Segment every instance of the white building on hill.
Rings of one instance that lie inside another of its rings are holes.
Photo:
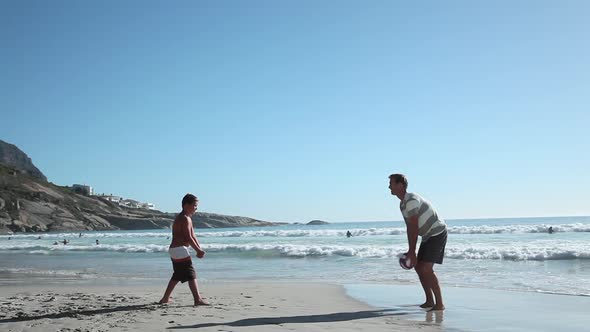
[[[73,184],[72,187],[73,191],[80,194],[86,195],[88,196],[93,195],[93,189],[91,186],[78,184]]]
[[[122,197],[113,195],[106,195],[102,194],[104,195],[98,195],[97,197],[117,204],[124,207],[131,208],[137,208],[150,209],[154,210],[156,206],[152,203],[144,203],[131,199],[123,199]]]
[[[117,196],[110,194],[112,195],[102,195],[98,196],[98,197],[106,200],[111,202],[118,203],[123,199],[119,196]]]

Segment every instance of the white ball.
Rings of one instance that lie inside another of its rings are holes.
[[[405,254],[404,254],[400,257],[399,262],[400,266],[404,269],[407,270],[411,269],[411,261],[409,257]]]

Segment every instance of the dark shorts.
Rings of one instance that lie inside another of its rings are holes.
[[[421,243],[420,246],[417,257],[418,261],[434,263],[438,264],[442,264],[444,256],[445,248],[447,240],[447,231],[445,230],[444,232],[438,235],[431,237],[426,241]]]
[[[196,273],[194,269],[192,264],[192,260],[188,260],[181,262],[172,262],[174,272],[171,279],[174,280],[179,281],[182,283],[195,279],[196,279]]]

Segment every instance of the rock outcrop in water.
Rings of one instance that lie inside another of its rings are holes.
[[[323,225],[328,224],[330,223],[325,221],[319,220],[313,220],[309,222],[308,221],[307,225]]]
[[[94,196],[86,196],[74,192],[71,187],[58,186],[47,181],[44,175],[37,169],[26,155],[13,145],[0,141],[5,146],[10,146],[10,157],[5,159],[15,161],[10,163],[0,162],[0,233],[63,231],[153,229],[170,227],[175,217],[175,213],[167,213],[155,210],[126,208]],[[192,219],[197,228],[269,226],[277,224],[250,218],[198,212]]]

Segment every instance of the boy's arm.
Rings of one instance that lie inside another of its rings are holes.
[[[192,220],[188,219],[189,222],[188,223],[189,231],[188,229],[189,240],[191,245],[197,252],[198,253],[204,252],[201,248],[200,244],[197,239],[195,235],[194,230],[192,226]]]
[[[190,246],[198,252],[201,251],[199,244],[196,242],[192,235],[192,223],[191,221],[188,217],[184,216],[181,219],[183,227],[182,228],[183,238],[187,240]]]

